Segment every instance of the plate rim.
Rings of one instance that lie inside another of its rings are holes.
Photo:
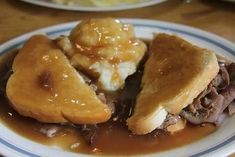
[[[155,28],[163,28],[168,29],[172,27],[176,28],[172,30],[175,32],[179,27],[181,32],[183,32],[182,31],[190,34],[190,30],[191,31],[197,34],[198,34],[199,37],[202,36],[205,38],[205,36],[213,41],[216,40],[221,42],[216,42],[218,43],[216,44],[224,43],[220,45],[226,45],[231,48],[228,51],[232,53],[232,55],[235,55],[235,44],[232,42],[219,36],[203,30],[196,28],[180,24],[162,21],[151,20],[137,19],[125,19],[121,18],[120,20],[124,22],[125,23],[130,23],[134,25],[135,26],[144,26],[148,27],[151,26]],[[11,48],[10,44],[11,45],[14,45],[15,48],[18,42],[18,46],[26,40],[31,36],[34,34],[37,34],[42,32],[46,32],[49,34],[54,34],[58,32],[63,32],[63,31],[71,29],[74,25],[78,23],[80,21],[76,21],[74,22],[70,22],[51,26],[42,28],[31,32],[20,35],[19,36],[0,44],[0,56],[10,50],[6,48]],[[192,154],[192,156],[205,155],[205,152],[207,155],[207,150],[212,149],[217,146],[222,144],[223,145],[218,147],[221,148],[227,145],[235,140],[235,133],[233,136],[217,145],[205,150],[198,153]],[[148,155],[154,155],[154,153],[150,153],[152,154],[145,154]],[[219,149],[216,149],[211,152],[218,150]],[[227,144],[225,145],[223,144],[227,142]],[[56,31],[51,31],[54,30]],[[0,139],[1,141],[1,136]],[[232,137],[232,141],[231,140]]]

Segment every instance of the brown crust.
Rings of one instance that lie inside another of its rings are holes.
[[[76,70],[72,67],[67,59],[61,51],[55,46],[53,42],[43,35],[36,35],[29,39],[16,57],[13,64],[13,72],[7,83],[6,93],[12,105],[21,115],[33,118],[39,121],[53,123],[70,122],[78,124],[94,124],[107,121],[111,116],[111,112],[107,105],[100,101],[93,90],[86,84]]]
[[[192,102],[195,97],[204,90],[211,81],[217,74],[219,70],[218,62],[214,53],[210,51],[191,44],[178,36],[163,34],[158,34],[152,41],[150,49],[150,56],[146,62],[142,82],[142,90],[138,96],[133,116],[127,121],[129,121],[128,125],[130,130],[139,134],[144,134],[153,131],[153,129],[157,128],[159,122],[155,119],[163,119],[161,118],[149,118],[150,115],[159,115],[155,112],[161,111],[158,109],[162,107],[168,112],[172,114],[179,114],[182,109]],[[139,120],[144,121],[144,123],[149,124],[144,126],[146,128],[141,128],[141,126],[132,126],[137,125]],[[135,128],[139,128],[139,130],[135,130]],[[145,132],[140,131],[145,129]]]

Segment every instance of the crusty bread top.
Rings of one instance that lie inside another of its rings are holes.
[[[15,109],[22,115],[34,118],[40,121],[53,123],[70,122],[78,124],[93,124],[106,121],[111,117],[111,112],[109,108],[99,100],[95,93],[84,81],[78,73],[70,64],[66,57],[54,43],[45,36],[37,35],[30,38],[17,55],[13,63],[13,73],[10,77],[7,83],[6,94]]]
[[[203,49],[189,43],[179,37],[165,34],[158,34],[152,42],[150,49],[150,55],[146,63],[142,80],[142,90],[138,96],[133,116],[127,122],[130,130],[137,134],[144,134],[150,132],[156,128],[156,121],[151,121],[150,115],[158,115],[157,112],[162,111],[162,107],[168,112],[174,114],[179,114],[180,111],[194,100],[207,86],[217,74],[219,70],[218,62],[214,53],[206,49]],[[146,126],[144,128],[138,126]]]

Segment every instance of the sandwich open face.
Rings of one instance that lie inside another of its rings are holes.
[[[16,110],[22,115],[34,118],[41,122],[54,123],[60,123],[71,122],[77,124],[94,124],[106,121],[110,118],[111,114],[110,108],[97,97],[95,92],[88,86],[78,72],[70,65],[69,61],[59,48],[49,39],[45,36],[41,35],[37,35],[30,38],[17,55],[14,60],[12,68],[14,73],[10,77],[7,83],[6,94],[15,110]]]
[[[131,131],[136,134],[145,134],[150,132],[157,128],[160,128],[164,122],[168,114],[177,115],[181,113],[182,109],[191,104],[196,97],[202,92],[215,77],[219,71],[219,65],[215,54],[208,50],[197,47],[178,37],[165,34],[158,34],[152,42],[150,50],[150,55],[144,67],[144,73],[142,79],[142,89],[137,98],[134,113],[127,121],[128,126]]]
[[[235,112],[235,84],[235,64],[220,58],[212,51],[196,46],[177,36],[160,33],[154,36],[150,44],[136,37],[132,25],[122,23],[118,20],[110,18],[91,19],[80,22],[67,36],[61,36],[52,40],[43,35],[36,35],[30,38],[19,51],[14,59],[12,67],[12,74],[7,78],[6,95],[12,107],[21,115],[32,118],[45,123],[57,123],[61,127],[65,127],[69,123],[87,141],[89,146],[95,143],[95,137],[99,137],[101,142],[105,148],[114,141],[120,150],[128,145],[132,148],[149,149],[159,145],[158,139],[142,145],[143,141],[150,141],[149,137],[161,135],[159,129],[173,133],[186,127],[185,132],[178,132],[183,135],[187,131],[186,122],[198,125],[206,123],[220,124],[222,115],[226,112],[231,115]],[[138,142],[133,148],[128,142]],[[134,136],[131,134],[144,135],[150,133],[152,134],[144,136]],[[115,140],[109,142],[113,135]],[[179,140],[183,136],[178,136]]]

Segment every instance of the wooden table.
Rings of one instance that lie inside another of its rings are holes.
[[[47,8],[36,6],[22,2],[18,0],[0,0],[0,44],[12,38],[30,31],[40,28],[52,25],[66,22],[79,20],[88,18],[99,17],[104,17],[111,16],[119,18],[138,18],[160,20],[167,21],[184,24],[195,27],[203,29],[221,36],[235,43],[235,3],[224,2],[219,0],[194,0],[190,3],[186,3],[181,0],[170,0],[167,2],[157,5],[149,7],[124,11],[98,13],[86,12],[65,11]]]
[[[232,41],[235,42],[235,3],[224,2],[220,0],[194,0],[190,3],[186,3],[181,0],[168,0],[168,2],[153,6],[144,8],[124,11],[99,13],[85,12],[66,11],[47,8],[36,6],[22,2],[18,0],[0,0],[0,43],[22,34],[39,28],[61,23],[95,17],[104,17],[111,16],[121,18],[139,18],[159,20],[167,21],[184,24],[192,26],[203,29],[207,31],[212,32]]]

